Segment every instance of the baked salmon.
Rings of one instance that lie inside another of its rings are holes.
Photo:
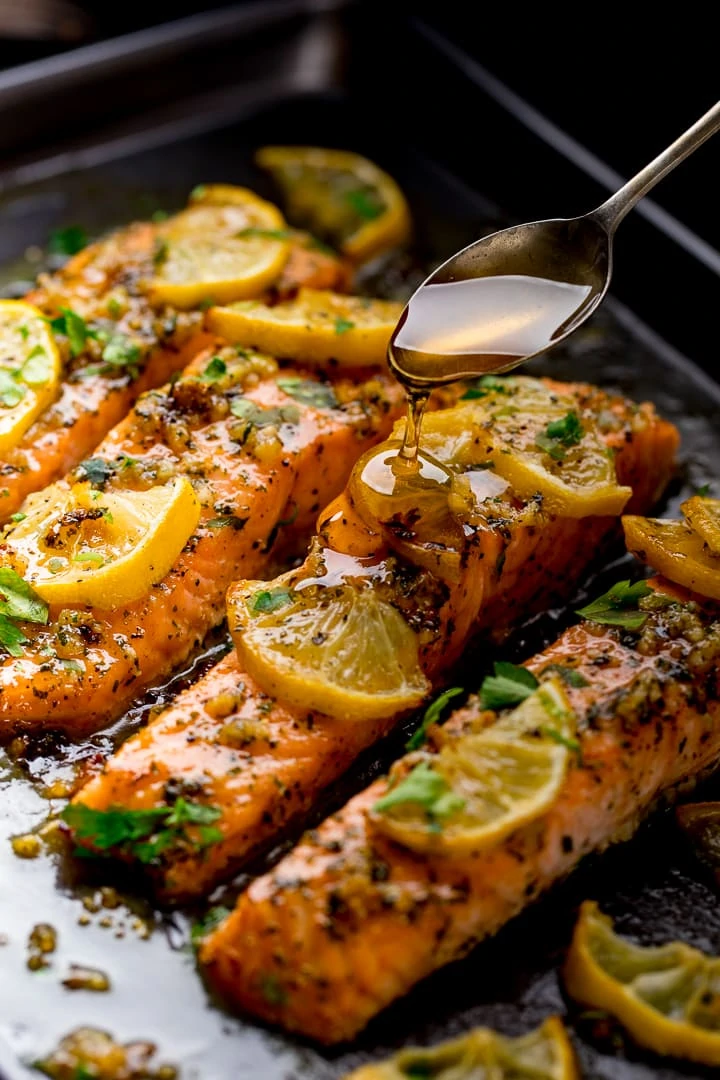
[[[285,704],[262,691],[233,652],[175,700],[172,706],[130,739],[75,796],[74,805],[97,811],[141,811],[168,806],[177,791],[189,790],[216,812],[217,841],[199,852],[191,843],[167,850],[146,866],[163,898],[176,900],[202,894],[275,838],[290,820],[300,818],[316,803],[322,790],[343,774],[358,754],[392,729],[399,716],[386,714],[359,722]],[[488,512],[472,537],[465,567],[455,582],[442,581],[428,568],[411,567],[381,544],[380,538],[359,519],[344,494],[320,518],[319,532],[305,566],[280,580],[283,588],[349,558],[351,575],[360,572],[347,552],[361,556],[381,591],[419,630],[422,671],[437,687],[472,635],[482,633],[501,637],[523,617],[567,596],[604,543],[617,532],[617,518],[569,519],[536,510],[533,500],[489,498]],[[653,410],[584,386],[564,386],[558,391],[579,408],[616,416],[605,439],[615,449],[618,480],[633,487],[632,506],[647,507],[658,497],[672,473],[678,439],[676,429],[657,417]],[[77,841],[93,847],[92,813]],[[137,858],[131,844],[116,844],[112,853],[127,859]],[[486,468],[477,479],[497,491]]]
[[[196,357],[176,382],[142,396],[129,414],[67,480],[56,482],[60,493],[74,480],[88,480],[104,492],[149,488],[175,477],[188,477],[201,504],[200,523],[166,577],[139,600],[103,611],[75,605],[51,606],[47,625],[27,624],[22,656],[3,658],[0,667],[0,729],[5,737],[16,731],[62,730],[78,738],[119,715],[139,692],[183,661],[225,616],[225,591],[241,567],[256,576],[266,568],[278,529],[309,530],[319,508],[341,488],[357,455],[385,435],[402,407],[402,392],[386,373],[359,380],[340,379],[328,384],[306,373],[283,369],[267,356],[218,344]],[[25,529],[24,523],[9,526],[0,547],[0,561],[13,567],[12,529]]]
[[[0,523],[8,520],[28,493],[38,490],[75,467],[125,415],[142,392],[161,385],[215,338],[203,330],[203,311],[178,312],[166,305],[153,307],[149,302],[146,284],[152,277],[159,240],[157,224],[139,221],[85,248],[56,273],[40,275],[37,287],[24,298],[63,326],[57,337],[63,361],[63,378],[58,399],[38,417],[17,445],[0,460]],[[348,270],[340,259],[329,251],[319,249],[308,234],[293,233],[289,256],[276,287],[280,296],[290,295],[300,287],[342,288],[349,284]],[[109,341],[114,347],[111,355],[106,351]]]
[[[697,602],[656,595],[642,601],[648,615],[641,628],[621,629],[587,621],[570,629],[526,666],[541,680],[559,671],[570,674],[565,690],[577,720],[577,748],[556,799],[546,811],[496,843],[467,855],[419,855],[374,828],[371,811],[390,786],[387,778],[379,780],[305,837],[271,872],[254,881],[225,922],[206,939],[200,958],[212,985],[240,1009],[327,1044],[352,1039],[372,1017],[436,969],[468,952],[476,942],[494,933],[590,853],[629,837],[661,796],[718,764],[720,751],[720,620]],[[498,720],[474,698],[441,728],[433,728],[423,757],[431,761],[439,749]],[[408,768],[401,760],[390,773]]]

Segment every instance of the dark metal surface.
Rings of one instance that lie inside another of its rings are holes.
[[[662,1062],[611,1035],[598,1033],[563,1000],[558,972],[578,901],[593,896],[618,920],[618,928],[647,943],[677,937],[720,953],[720,903],[682,844],[669,815],[660,811],[634,841],[600,858],[589,859],[571,879],[463,961],[437,974],[376,1020],[354,1046],[326,1052],[216,1009],[201,984],[188,943],[189,913],[153,914],[138,891],[128,890],[129,907],[86,911],[105,872],[70,865],[59,853],[25,861],[13,857],[7,838],[36,826],[51,810],[38,787],[85,750],[66,746],[55,759],[39,746],[19,770],[0,758],[0,929],[9,939],[0,949],[0,1071],[10,1080],[33,1076],[27,1065],[72,1028],[86,1023],[106,1029],[122,1040],[149,1039],[158,1044],[160,1059],[180,1065],[182,1080],[333,1080],[355,1066],[411,1042],[432,1043],[482,1022],[516,1033],[557,1010],[568,1020],[586,1080],[670,1080],[711,1075],[679,1063]],[[58,166],[35,183],[9,187],[0,209],[0,262],[10,265],[4,282],[26,277],[35,270],[33,246],[43,245],[51,228],[78,223],[94,231],[136,216],[179,206],[194,183],[214,180],[265,185],[250,163],[254,147],[265,142],[287,141],[346,146],[371,155],[394,174],[409,196],[418,226],[417,249],[423,265],[435,263],[482,231],[528,217],[526,205],[506,204],[504,214],[482,191],[495,196],[504,186],[501,141],[488,148],[482,170],[466,164],[450,171],[441,119],[405,135],[396,124],[396,107],[382,111],[351,54],[342,83],[331,85],[336,51],[349,43],[341,27],[323,25],[326,89],[276,84],[273,92],[247,86],[239,123],[204,118],[203,136],[162,138],[163,129],[147,132],[129,156],[110,140],[90,141],[65,163],[85,166],[70,172]],[[665,503],[672,510],[694,488],[720,475],[720,387],[691,361],[670,346],[613,295],[588,325],[558,354],[532,365],[562,378],[583,377],[656,402],[662,413],[678,423],[683,435],[682,468]],[[557,634],[587,591],[601,590],[632,563],[621,560],[601,568],[566,609],[549,613],[517,633],[502,655],[520,659]],[[48,971],[32,973],[25,968],[27,932],[38,921],[55,923],[60,944]],[[109,995],[65,991],[60,981],[71,961],[107,970],[114,985]],[[402,732],[352,769],[335,800],[362,786],[402,744]],[[474,101],[475,125],[503,131],[494,106],[480,94]],[[404,266],[380,281],[386,292],[416,284]],[[493,657],[478,649],[468,659],[475,676]],[[145,941],[134,928],[137,915],[152,920],[154,931]],[[665,237],[655,238],[664,249],[674,250]],[[531,153],[537,137],[527,135],[527,151]],[[126,722],[125,731],[142,720],[136,715]],[[471,186],[459,178],[476,172]],[[687,253],[678,255],[679,274]]]

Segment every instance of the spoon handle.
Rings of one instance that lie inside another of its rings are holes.
[[[642,169],[607,200],[586,216],[598,222],[611,235],[626,215],[649,190],[720,128],[720,101],[713,106],[669,146]]]

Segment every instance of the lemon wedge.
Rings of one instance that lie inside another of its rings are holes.
[[[49,604],[87,605],[109,610],[143,597],[166,576],[197,526],[201,507],[190,481],[179,476],[167,484],[142,491],[99,492],[88,483],[70,484],[60,481],[28,497],[23,505],[23,519],[6,527],[2,543],[16,558],[28,583]]]
[[[700,536],[689,528],[683,521],[646,518],[634,515],[624,515],[622,521],[627,548],[641,560],[670,580],[704,596],[720,601],[720,556],[712,554]]]
[[[267,693],[290,704],[352,721],[384,717],[417,706],[431,688],[419,665],[417,636],[395,608],[378,597],[371,584],[324,583],[321,577],[299,580],[293,571],[272,583],[245,580],[233,586],[228,595],[228,615],[230,628],[242,665]]]
[[[7,451],[16,445],[34,421],[57,397],[61,376],[61,360],[58,348],[46,319],[38,308],[22,301],[0,300],[0,452]]]
[[[249,190],[225,185],[208,185],[196,190],[190,206],[158,227],[154,260],[155,276],[149,284],[150,302],[186,309],[212,303],[224,303],[259,296],[278,279],[290,254],[290,236],[281,211]]]
[[[386,793],[374,805],[369,815],[375,827],[402,845],[422,853],[468,855],[494,845],[521,826],[541,815],[553,804],[563,784],[572,752],[579,749],[575,739],[575,718],[559,680],[550,679],[511,712],[478,733],[468,734],[447,742],[436,755],[423,754],[419,762],[412,755],[393,769]]]
[[[266,146],[257,151],[256,163],[270,173],[283,193],[288,216],[293,222],[323,238],[356,262],[363,262],[405,242],[411,231],[410,212],[404,196],[396,182],[373,162],[355,152],[304,146]]]
[[[409,1080],[426,1076],[435,1080],[580,1080],[575,1054],[564,1026],[558,1016],[545,1019],[542,1025],[522,1036],[506,1037],[488,1028],[475,1028],[462,1037],[428,1048],[406,1048],[386,1061],[364,1066],[348,1075],[344,1080]]]
[[[693,496],[681,505],[681,510],[689,528],[706,544],[709,551],[712,555],[720,555],[720,500],[697,496]]]
[[[211,330],[237,345],[257,348],[274,356],[314,364],[324,364],[331,361],[347,366],[381,366],[385,364],[389,340],[402,310],[401,303],[338,294],[331,291],[302,288],[294,299],[270,306],[256,300],[212,309],[208,314],[208,325]]]
[[[586,1006],[604,1010],[616,1018],[638,1043],[662,1055],[670,1055],[708,1065],[720,1066],[720,959],[712,958],[681,942],[673,942],[657,947],[640,947],[616,935],[610,918],[603,914],[594,902],[586,901],[581,907],[564,970],[565,984],[571,997]]]
[[[617,483],[613,456],[600,434],[591,415],[579,412],[572,398],[558,396],[539,381],[522,378],[495,381],[504,388],[490,393],[478,402],[478,408],[488,416],[483,426],[487,444],[487,456],[498,473],[509,481],[518,497],[529,498],[538,493],[543,496],[543,507],[550,512],[573,518],[619,514],[632,494],[631,488]]]

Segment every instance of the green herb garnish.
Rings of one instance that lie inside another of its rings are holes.
[[[11,656],[22,656],[22,646],[28,639],[21,628],[16,625],[16,621],[46,624],[48,620],[48,606],[35,592],[29,584],[15,571],[7,567],[0,567],[0,643]]]
[[[237,397],[232,400],[230,406],[230,412],[239,419],[246,421],[248,426],[244,436],[246,437],[252,426],[259,427],[273,425],[280,426],[284,424],[297,424],[300,419],[300,412],[297,406],[291,405],[265,409],[245,397]]]
[[[193,200],[201,199],[204,197],[207,190],[207,185],[200,184],[195,186],[192,190],[190,194],[190,199]]]
[[[573,688],[583,688],[590,685],[587,679],[576,669],[560,664],[551,664],[543,669],[543,674],[551,673],[555,673],[569,686]]]
[[[88,234],[82,226],[73,225],[57,229],[51,232],[48,244],[48,249],[51,253],[68,256],[74,255],[86,247],[89,241]]]
[[[485,677],[479,691],[481,708],[496,710],[512,706],[518,705],[531,695],[538,686],[538,681],[532,673],[526,668],[502,661],[494,662],[494,674]]]
[[[565,459],[567,449],[580,443],[584,434],[584,428],[576,412],[570,411],[561,419],[549,422],[544,431],[536,436],[535,445],[547,453],[555,460],[561,461]]]
[[[156,237],[153,251],[152,260],[154,267],[157,268],[161,266],[167,259],[169,251],[168,241],[163,237]]]
[[[230,913],[230,909],[222,905],[215,905],[208,910],[202,918],[195,921],[192,925],[190,935],[191,944],[195,948],[199,947],[205,937],[215,929]]]
[[[472,400],[482,398],[492,393],[508,394],[510,391],[507,383],[502,379],[489,375],[481,377],[471,384],[462,396],[460,400]]]
[[[425,710],[421,723],[406,744],[405,750],[410,751],[418,749],[425,741],[428,729],[431,725],[439,723],[448,706],[453,699],[464,693],[463,687],[451,687],[439,695]]]
[[[100,852],[116,848],[146,864],[154,862],[169,849],[188,845],[195,850],[201,850],[222,839],[222,832],[212,825],[222,816],[219,808],[189,801],[180,796],[172,806],[135,810],[118,807],[105,810],[96,810],[82,804],[69,804],[60,815],[74,832],[78,840],[87,841]]]
[[[288,999],[288,993],[285,987],[279,981],[278,977],[273,973],[268,973],[262,977],[261,984],[261,992],[267,1003],[271,1005],[281,1006],[287,1003]]]
[[[556,728],[549,726],[540,726],[540,732],[544,735],[578,755],[579,763],[582,763],[581,745],[577,739],[568,736]]]
[[[127,368],[133,378],[137,377],[138,371],[137,366],[141,356],[140,346],[135,343],[128,337],[122,334],[116,334],[111,337],[103,350],[102,357],[104,363],[112,368]]]
[[[200,381],[208,383],[212,383],[217,381],[223,377],[227,372],[227,363],[219,356],[213,356],[199,377]]]
[[[629,630],[640,630],[647,619],[648,614],[639,610],[639,600],[652,594],[652,589],[642,580],[635,583],[625,580],[615,584],[604,594],[584,607],[576,611],[578,615],[595,622],[619,627]]]
[[[708,496],[710,492],[710,483],[705,483],[696,489],[695,494],[700,497],[704,498]]]
[[[283,229],[266,229],[255,227],[246,227],[236,234],[236,238],[262,238],[276,240],[284,240],[290,238],[292,234],[289,230]]]
[[[311,380],[293,377],[295,378],[281,378],[277,380],[277,384],[280,389],[296,400],[312,407],[327,409],[337,408],[339,404],[333,388],[328,384]]]
[[[248,605],[251,612],[256,614],[273,612],[284,606],[290,602],[292,598],[292,594],[290,590],[284,587],[278,587],[273,589],[260,591],[254,594],[250,600]]]
[[[383,813],[397,805],[410,803],[419,805],[424,810],[430,822],[437,825],[445,818],[463,809],[466,801],[452,791],[444,777],[437,773],[428,762],[421,762],[403,779],[374,804],[373,810],[378,813]]]
[[[340,316],[335,319],[334,327],[336,335],[340,335],[354,328],[356,324],[352,321]]]
[[[84,318],[70,308],[60,307],[61,314],[47,321],[54,333],[58,333],[67,336],[72,356],[77,357],[83,352],[88,338],[97,338],[98,334],[96,330],[91,329]]]
[[[87,550],[79,552],[75,557],[73,561],[78,562],[86,562],[101,566],[105,564],[105,557],[101,552]]]
[[[232,514],[226,514],[210,519],[207,523],[207,527],[214,529],[229,527],[233,528],[236,532],[243,529],[247,522],[248,518],[242,518]]]
[[[97,457],[92,457],[82,462],[77,468],[78,480],[87,480],[93,488],[102,489],[110,478],[114,475],[115,469],[111,463],[104,459]]]
[[[345,198],[347,202],[359,217],[366,221],[370,221],[375,219],[383,213],[385,208],[383,203],[379,200],[376,194],[370,189],[358,189],[346,193]]]
[[[16,523],[18,523],[26,519],[27,515],[22,512],[17,512],[11,515],[11,520]]]

